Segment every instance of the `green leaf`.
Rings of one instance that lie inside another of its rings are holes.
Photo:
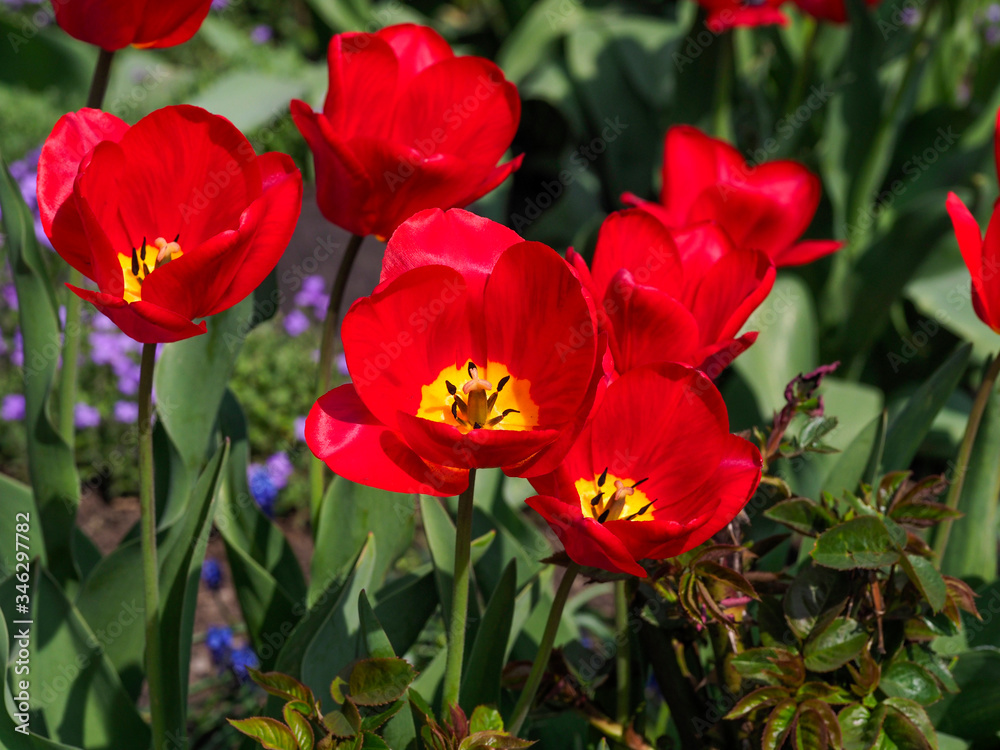
[[[311,690],[294,678],[279,672],[261,672],[252,668],[247,670],[254,682],[270,694],[287,701],[301,701],[311,707],[316,702]]]
[[[31,552],[44,566],[45,562],[45,549],[40,526],[33,524],[30,520],[39,518],[30,487],[12,478],[0,473],[0,495],[4,502],[4,508],[0,516],[0,539],[12,541],[0,547],[0,576],[4,577],[15,570],[16,558],[16,546],[13,542],[18,524],[24,524],[24,515],[28,518],[31,532],[28,536],[28,542],[31,548]]]
[[[935,419],[959,383],[966,370],[972,349],[971,344],[963,344],[957,348],[923,385],[915,391],[903,408],[891,419],[887,429],[885,448],[879,473],[894,470],[904,470],[908,468]]]
[[[516,594],[517,569],[516,560],[512,559],[505,569],[499,584],[494,591],[476,630],[471,650],[465,663],[460,702],[463,706],[470,707],[482,704],[499,704],[501,675],[505,663],[514,611],[514,602]]]
[[[502,750],[521,750],[531,746],[535,742],[518,738],[505,732],[489,731],[484,731],[468,735],[459,745],[459,750],[487,750],[491,749]]]
[[[850,570],[859,568],[874,569],[897,562],[900,556],[898,545],[886,523],[876,516],[861,516],[838,525],[823,534],[817,539],[811,555],[818,564],[835,569]]]
[[[504,731],[504,724],[501,714],[494,707],[483,705],[479,705],[474,710],[470,718],[469,725],[470,734],[489,731],[500,732]]]
[[[765,516],[807,536],[817,536],[838,523],[836,517],[828,510],[814,501],[807,498],[796,497],[776,503],[764,512]]]
[[[1000,702],[1000,680],[996,679],[1000,671],[1000,649],[985,647],[961,654],[952,670],[954,677],[960,688],[960,693],[945,696],[943,700],[931,708],[929,713],[936,727],[942,732],[989,747],[995,743],[997,735],[1000,731],[1000,713],[996,710]]]
[[[942,695],[934,676],[924,668],[915,663],[905,660],[897,659],[883,669],[879,688],[890,697],[910,699],[924,706],[929,705],[941,699]]]
[[[315,549],[311,565],[312,574],[309,589],[310,603],[316,597],[350,560],[369,533],[373,533],[379,544],[379,555],[369,588],[377,592],[398,557],[412,546],[415,524],[415,504],[412,495],[393,493],[350,482],[342,477],[336,477],[330,484],[320,508],[314,533]]]
[[[352,670],[349,679],[349,694],[352,701],[361,706],[380,706],[399,700],[416,677],[416,672],[408,662],[399,658],[373,658],[363,660],[357,663]]]
[[[905,714],[894,709],[888,709],[883,725],[883,731],[897,747],[915,750],[932,750],[933,746],[928,738],[924,736],[920,728]],[[934,738],[933,726],[929,737]]]
[[[379,593],[379,598],[375,608],[375,613],[380,622],[385,622],[383,628],[396,654],[407,652],[417,640],[427,623],[438,607],[438,592],[436,587],[434,573],[430,565],[425,567],[384,587]],[[426,571],[421,575],[420,570]]]
[[[827,672],[835,670],[855,658],[867,644],[869,637],[868,633],[861,629],[857,621],[849,618],[838,618],[805,643],[804,658],[806,668],[816,672]]]
[[[880,414],[872,419],[841,454],[823,483],[821,489],[838,497],[845,491],[854,492],[865,477],[865,471],[871,460],[875,447],[880,441],[883,432],[884,416]]]
[[[302,99],[308,92],[308,87],[303,80],[303,76],[278,76],[258,70],[250,71],[238,69],[213,77],[212,82],[189,100],[190,104],[208,109],[215,114],[225,117],[244,133],[248,133],[271,122],[277,113],[286,114],[289,98]]]
[[[820,715],[815,711],[799,708],[794,725],[794,750],[825,750],[828,745],[828,732]]]
[[[789,731],[797,709],[796,702],[790,699],[779,704],[771,711],[765,724],[761,740],[762,750],[777,750],[783,743]]]
[[[358,603],[360,626],[360,635],[363,640],[363,652],[367,657],[382,658],[391,658],[397,656],[393,648],[368,600],[366,593],[363,591],[359,593]]]
[[[850,592],[849,580],[844,574],[814,564],[810,564],[803,567],[791,584],[783,599],[783,605],[786,619],[792,631],[801,639],[806,639],[815,628],[824,626],[835,618],[845,603]]]
[[[846,707],[839,712],[838,718],[841,728],[843,746],[844,750],[869,750],[876,746],[887,710],[885,706],[880,705],[872,711],[860,703],[856,703]]]
[[[230,724],[241,733],[259,742],[264,749],[271,750],[299,750],[295,737],[290,729],[283,724],[274,719],[263,717],[254,717],[240,720],[226,719]]]
[[[362,718],[362,729],[368,731],[375,731],[392,718],[397,715],[406,704],[405,700],[398,700],[387,709],[376,714],[366,716]]]
[[[739,700],[736,704],[723,719],[730,720],[740,718],[754,711],[777,704],[789,698],[789,692],[783,687],[762,687],[752,691]]]
[[[28,469],[38,516],[32,520],[32,527],[41,533],[37,547],[44,543],[47,565],[55,579],[62,584],[80,579],[79,570],[74,563],[72,540],[80,488],[73,449],[59,433],[50,410],[61,336],[53,283],[35,236],[34,220],[5,164],[0,173],[0,204],[2,208],[5,248],[8,254],[19,305],[19,321],[24,347],[24,384]]]
[[[947,589],[944,579],[931,561],[917,555],[905,554],[900,557],[901,566],[936,614],[944,606],[947,595]]]
[[[922,738],[924,745],[932,750],[937,750],[936,733],[932,722],[923,707],[914,701],[903,698],[892,697],[884,700],[884,705],[892,709],[887,716],[887,718],[897,712],[903,715],[915,727]],[[900,744],[899,740],[894,737],[894,741]],[[889,731],[890,735],[893,736],[893,732]]]
[[[283,716],[297,743],[299,750],[313,750],[315,738],[311,724],[302,714],[290,708],[290,703],[283,708]]]

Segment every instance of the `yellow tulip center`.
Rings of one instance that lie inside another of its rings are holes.
[[[581,508],[585,517],[592,517],[600,523],[613,520],[653,521],[653,503],[642,489],[638,489],[648,478],[637,481],[610,475],[606,468],[601,474],[592,478],[585,477],[576,480],[575,487],[580,498]]]
[[[145,236],[139,248],[133,248],[130,256],[119,252],[118,257],[123,271],[124,285],[123,297],[125,301],[131,303],[141,299],[141,287],[145,278],[157,268],[183,255],[183,251],[178,243],[179,235],[171,243],[162,237],[158,237],[151,245],[147,244]]]
[[[421,388],[421,400],[416,416],[453,425],[464,433],[481,429],[516,430],[530,430],[538,424],[538,408],[530,396],[531,381],[512,376],[504,365],[490,361],[482,371],[471,360],[464,369],[452,366],[444,368],[435,380]]]

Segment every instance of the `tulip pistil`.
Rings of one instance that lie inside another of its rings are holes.
[[[589,500],[582,500],[584,514],[593,518],[603,525],[606,521],[622,520],[650,520],[651,516],[649,512],[655,501],[649,500],[643,492],[636,489],[648,480],[648,477],[634,482],[612,477],[611,482],[615,489],[609,491],[603,487],[609,480],[607,467],[599,476],[591,480],[581,479],[576,483],[582,499],[586,494],[587,486],[594,487],[599,491]]]
[[[449,381],[445,381],[446,388],[452,399],[451,413],[456,422],[461,426],[476,429],[495,427],[511,414],[521,413],[516,409],[506,409],[496,416],[492,416],[498,396],[511,377],[507,374],[498,383],[494,392],[490,394],[495,388],[490,381],[480,377],[478,367],[470,360],[467,366],[469,379],[459,388]],[[459,396],[459,389],[465,397]]]
[[[179,233],[171,243],[162,237],[157,237],[152,244],[148,244],[145,235],[139,247],[132,247],[130,256],[119,252],[119,259],[123,270],[124,282],[123,298],[130,303],[141,299],[141,291],[142,285],[148,275],[158,268],[175,259],[182,256],[183,252],[178,242]]]

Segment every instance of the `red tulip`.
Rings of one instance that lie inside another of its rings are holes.
[[[579,282],[566,262],[547,246],[523,240],[507,228],[460,210],[429,210],[402,224],[388,243],[381,283],[371,296],[357,301],[343,319],[342,336],[347,364],[353,382],[330,391],[315,404],[306,421],[306,440],[313,452],[336,473],[352,481],[396,492],[420,492],[443,496],[458,494],[467,486],[469,468],[502,466],[511,475],[539,474],[553,469],[566,453],[589,414],[601,373],[593,313]]]
[[[582,565],[646,577],[639,560],[673,557],[696,547],[724,528],[743,508],[757,488],[761,473],[761,457],[755,445],[730,433],[724,400],[710,380],[698,371],[672,362],[631,370],[609,386],[592,418],[557,471],[531,480],[539,494],[526,502],[543,516],[561,540],[570,558]]]
[[[639,207],[657,217],[668,227],[677,228],[705,221],[716,221],[738,247],[760,250],[766,253],[777,267],[801,265],[838,250],[842,243],[830,240],[798,241],[811,222],[820,201],[821,187],[819,179],[800,164],[790,161],[776,161],[755,165],[748,164],[734,147],[721,140],[713,138],[690,126],[675,126],[666,133],[660,203],[648,202],[628,193],[622,197],[625,202]]]
[[[495,166],[513,140],[521,114],[517,89],[490,60],[472,56],[456,57],[447,43],[430,28],[406,24],[386,28],[374,34],[347,33],[334,36],[329,47],[329,89],[322,113],[315,113],[304,101],[291,101],[292,116],[314,155],[317,178],[317,198],[321,211],[331,222],[358,235],[374,234],[387,237],[412,214],[424,209],[463,207],[492,190],[520,165],[520,157],[499,167]]]
[[[157,110],[131,127],[113,115],[89,108],[61,117],[46,142],[40,155],[37,191],[42,225],[55,250],[72,266],[97,284],[99,292],[70,286],[77,295],[95,305],[129,336],[143,343],[172,342],[206,332],[205,323],[195,324],[192,319],[213,315],[235,305],[253,291],[273,269],[290,240],[301,209],[302,178],[288,155],[272,153],[257,156],[249,142],[228,120],[192,106],[175,106]]]
[[[974,309],[979,318],[995,332],[1000,333],[1000,206],[995,205],[984,238],[977,222],[969,210],[955,193],[949,193],[946,206],[952,221],[961,253],[971,276],[971,296]],[[998,112],[994,153],[998,174],[1000,174],[1000,112]]]
[[[725,233],[713,221],[671,231],[649,214],[636,208],[610,214],[601,227],[590,273],[578,255],[570,251],[569,258],[597,302],[608,335],[616,370],[621,374],[641,365],[664,361],[677,361],[700,368],[714,377],[757,339],[755,331],[736,337],[753,310],[765,300],[773,285],[776,269],[761,251],[735,248]]]
[[[110,51],[116,50],[132,45],[157,48],[179,45],[189,40],[198,30],[209,12],[212,0],[173,0],[158,2],[137,2],[133,0],[57,0],[53,4],[56,20],[60,27],[72,37]]]
[[[703,6],[708,12],[707,25],[712,32],[717,34],[728,29],[740,27],[751,27],[776,24],[787,25],[787,17],[778,9],[786,0],[761,0],[757,2],[747,2],[743,0],[698,0],[699,4]]]
[[[836,23],[845,23],[849,20],[845,0],[794,0],[801,10],[820,20]],[[876,7],[881,0],[865,0],[867,7]]]

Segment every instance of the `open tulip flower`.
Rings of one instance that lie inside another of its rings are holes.
[[[745,0],[697,0],[708,11],[707,24],[711,31],[718,34],[727,29],[771,25],[786,25],[788,19],[779,8],[786,0],[761,0],[757,2],[745,2]]]
[[[622,373],[639,366],[662,361],[675,361],[698,367],[714,377],[757,339],[755,331],[736,336],[754,309],[765,300],[774,283],[775,267],[761,251],[734,247],[725,232],[714,222],[706,222],[671,231],[643,210],[631,209],[611,214],[602,225],[590,273],[578,254],[571,251],[568,256],[596,302],[603,327],[607,330],[616,371]]]
[[[335,388],[317,401],[307,419],[305,433],[310,449],[338,475],[356,482],[396,492],[418,492],[443,496],[458,494],[468,486],[468,469],[501,466],[510,474],[524,476],[553,470],[572,444],[590,412],[602,371],[592,307],[571,268],[555,251],[539,243],[527,242],[501,225],[458,209],[424,211],[403,224],[389,240],[380,283],[372,295],[355,303],[343,320],[342,339],[352,383]]]
[[[949,193],[946,206],[954,227],[960,251],[971,276],[971,296],[974,309],[979,318],[995,332],[1000,333],[1000,210],[995,206],[984,237],[976,220],[969,210],[955,193]],[[1000,174],[1000,113],[998,113],[994,149],[994,153],[998,174]]]
[[[389,26],[375,33],[347,33],[334,36],[329,45],[329,89],[322,113],[315,113],[304,101],[291,101],[292,116],[314,155],[317,179],[317,199],[322,213],[333,223],[357,235],[389,236],[409,216],[428,208],[464,207],[496,187],[521,163],[519,158],[498,167],[497,163],[512,143],[520,118],[520,102],[517,91],[493,62],[474,56],[456,57],[447,42],[431,29],[411,24]]]
[[[41,151],[37,187],[42,228],[61,257],[98,286],[97,291],[69,286],[72,291],[98,308],[131,338],[144,343],[166,343],[205,333],[206,324],[193,322],[232,307],[253,291],[274,268],[290,240],[301,209],[302,178],[290,157],[276,153],[256,155],[250,143],[229,121],[197,107],[175,106],[157,110],[130,127],[115,116],[89,108],[65,115],[57,123]]]
[[[130,45],[155,48],[169,47],[185,43],[199,30],[211,7],[211,0],[175,0],[163,1],[151,0],[138,2],[134,0],[58,0],[52,4],[56,20],[60,27],[72,37],[110,51],[118,50]]]
[[[542,515],[561,540],[569,557],[581,565],[646,577],[639,560],[673,557],[694,548],[721,530],[739,513],[756,490],[761,476],[761,455],[752,443],[729,433],[728,416],[723,399],[711,381],[699,371],[674,363],[662,363],[634,369],[610,384],[591,419],[557,471],[530,480],[539,494],[526,503]]]
[[[777,267],[805,264],[838,250],[842,243],[831,240],[798,241],[813,219],[821,197],[821,184],[818,178],[802,165],[792,161],[776,161],[755,165],[748,164],[738,150],[726,142],[709,136],[691,126],[675,126],[667,132],[665,140],[660,203],[646,201],[631,194],[624,194],[623,200],[650,213],[671,229],[713,220],[726,232],[737,247],[760,250],[768,255]]]

